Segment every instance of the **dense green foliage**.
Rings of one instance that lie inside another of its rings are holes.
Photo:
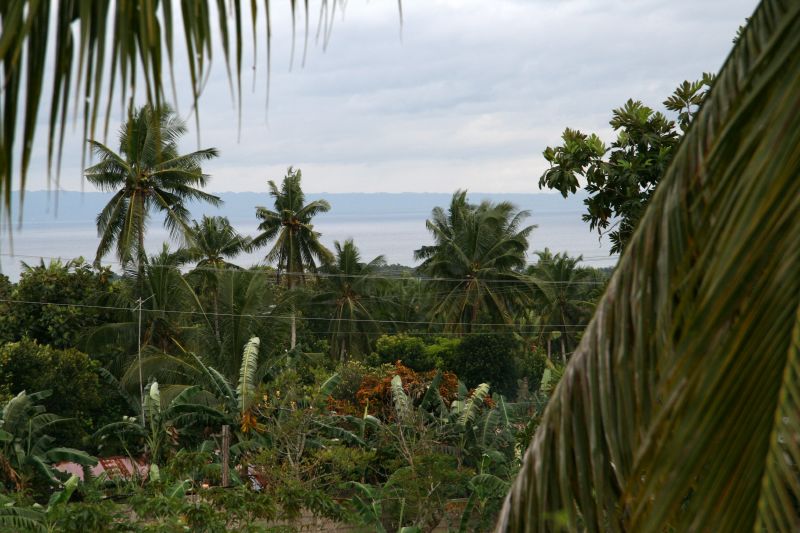
[[[0,339],[7,341],[16,341],[26,337],[59,348],[78,346],[82,333],[109,320],[110,312],[103,307],[108,305],[118,288],[113,283],[111,270],[107,268],[96,270],[80,258],[64,263],[59,261],[33,266],[25,265],[19,281],[13,285],[3,285],[0,290],[10,302],[0,303],[6,311],[0,315]]]
[[[62,458],[90,467],[96,459],[77,450],[57,446],[49,431],[63,421],[44,408],[49,391],[16,394],[2,408],[0,526],[3,530],[184,531],[260,530],[296,524],[303,511],[377,531],[421,531],[444,523],[451,528],[487,530],[517,470],[498,530],[785,531],[798,529],[800,409],[800,297],[800,191],[797,181],[800,139],[800,7],[795,1],[763,0],[736,44],[700,114],[688,128],[711,80],[683,84],[664,105],[677,114],[678,126],[639,103],[630,101],[611,120],[619,135],[608,151],[598,138],[567,129],[563,146],[544,152],[551,166],[541,181],[567,195],[586,179],[589,226],[610,233],[615,251],[625,252],[588,331],[574,333],[546,316],[583,316],[591,307],[592,291],[571,291],[582,275],[569,258],[546,255],[571,272],[547,271],[541,257],[534,272],[524,272],[525,239],[519,239],[512,210],[459,205],[448,216],[438,209],[429,225],[438,242],[418,254],[429,278],[373,290],[379,297],[394,296],[394,308],[376,310],[378,334],[456,335],[457,345],[422,342],[439,367],[460,354],[481,354],[487,337],[472,351],[466,334],[508,335],[529,348],[518,373],[533,377],[547,345],[540,386],[511,403],[481,382],[470,391],[452,372],[417,373],[403,365],[372,367],[353,360],[342,363],[345,387],[330,358],[305,350],[283,351],[285,331],[272,332],[280,347],[261,353],[261,342],[248,336],[258,319],[280,322],[286,316],[206,312],[219,286],[199,287],[167,255],[146,258],[141,244],[146,210],[133,208],[123,240],[113,221],[100,248],[117,238],[121,262],[131,262],[130,235],[138,237],[139,271],[115,282],[116,316],[86,325],[76,316],[3,320],[4,341],[29,336],[68,347],[88,331],[63,327],[67,320],[95,332],[116,329],[123,349],[101,359],[111,388],[123,368],[121,395],[132,364],[130,295],[142,295],[146,275],[153,298],[146,321],[147,393],[130,404],[143,420],[124,418],[114,429],[131,429],[130,451],[150,461],[147,475],[127,480],[65,478],[50,467]],[[107,67],[119,68],[123,98],[141,76],[154,108],[163,99],[161,19],[171,28],[171,2],[146,11],[131,3],[82,5],[16,0],[3,4],[4,136],[0,142],[0,187],[7,207],[14,164],[25,174],[32,153],[51,25],[57,33],[48,158],[52,164],[57,130],[63,135],[68,95],[84,89],[85,132],[94,129]],[[211,16],[205,3],[181,3],[195,105],[210,54]],[[217,428],[234,424],[232,489],[213,487],[222,479]],[[218,16],[227,60],[233,49],[241,57],[241,6],[235,2],[230,17]],[[324,354],[356,354],[327,346],[329,332],[314,331],[309,313],[300,325],[301,339]],[[26,305],[53,306],[53,302],[12,300],[15,290],[0,282],[4,318]],[[310,300],[277,290],[267,296],[292,307],[292,349],[296,311]],[[570,365],[557,388],[562,372],[549,351],[554,340]],[[107,62],[105,32],[109,11],[118,22]],[[247,291],[242,308],[258,307],[258,291]],[[546,291],[547,279],[560,279],[570,290]],[[222,315],[247,324],[203,325]],[[454,522],[446,511],[454,501],[466,502]],[[167,29],[166,59],[173,61],[172,32]],[[66,309],[100,309],[93,304],[67,302]],[[307,292],[314,294],[321,279],[309,274]],[[234,331],[226,351],[220,349],[227,326]],[[518,455],[538,431],[522,465]],[[503,293],[491,288],[499,281],[510,283]],[[155,376],[173,380],[162,391]],[[81,39],[76,40],[71,25],[78,21]],[[495,257],[491,239],[504,249]],[[254,268],[253,279],[270,274]],[[553,395],[543,419],[541,406]]]
[[[800,522],[800,274],[800,91],[800,2],[763,0],[752,16],[682,140],[625,249],[592,320],[553,395],[509,495],[497,531],[794,531]]]
[[[384,335],[377,339],[375,346],[375,352],[378,357],[376,363],[391,364],[398,361],[412,369],[418,371],[427,371],[436,367],[436,361],[428,352],[425,342],[422,338],[403,334],[397,335]]]
[[[376,306],[370,296],[374,291],[374,286],[382,281],[372,278],[378,269],[385,264],[384,258],[380,255],[368,263],[361,262],[360,253],[351,238],[343,243],[335,242],[335,260],[321,269],[325,276],[321,281],[319,290],[314,297],[314,302],[323,307],[334,308],[329,326],[331,355],[343,361],[350,355],[360,355],[368,352],[371,339],[378,331],[373,315]]]
[[[117,392],[109,389],[101,377],[99,362],[74,348],[58,349],[29,339],[0,346],[0,396],[8,398],[25,391],[29,392],[50,390],[53,394],[42,400],[42,405],[50,412],[69,419],[69,423],[57,426],[50,432],[61,444],[71,447],[91,447],[88,437],[102,424],[122,415],[124,406]]]
[[[458,372],[459,377],[467,387],[473,388],[482,383],[489,383],[493,390],[509,396],[515,392],[518,375],[517,362],[521,344],[512,336],[496,333],[488,334],[471,335],[464,338],[456,349],[452,360],[447,367]]]
[[[440,524],[467,530],[486,530],[495,515],[553,386],[552,375],[564,359],[546,360],[543,340],[553,335],[551,315],[560,313],[578,329],[587,321],[603,275],[579,266],[580,259],[541,251],[537,265],[527,268],[528,237],[534,227],[522,224],[528,215],[509,203],[470,203],[464,190],[455,193],[448,211],[436,207],[428,224],[435,243],[416,252],[423,261],[418,269],[386,265],[380,256],[365,262],[353,240],[335,243],[335,254],[323,247],[313,217],[331,208],[325,201],[305,202],[299,170],[290,169],[280,185],[268,183],[275,209],[256,208],[260,233],[253,239],[236,232],[227,219],[214,216],[191,222],[185,200],[213,198],[192,187],[207,180],[198,162],[214,153],[178,155],[176,140],[183,128],[174,118],[145,109],[133,113],[121,133],[121,156],[95,145],[104,158],[86,174],[117,192],[100,217],[100,260],[113,243],[124,266],[120,274],[78,260],[26,268],[18,282],[1,281],[0,396],[7,402],[0,435],[0,467],[5,485],[0,524],[25,529],[156,531],[297,527],[308,516],[386,531],[429,531]],[[91,465],[95,460],[80,449],[102,457],[124,455],[143,462],[145,472],[128,477],[71,478],[53,467],[60,459]],[[143,245],[148,217],[162,210],[179,246],[145,255]],[[236,265],[238,254],[269,244],[266,260],[274,266]],[[230,427],[229,489],[222,490],[221,431]],[[572,350],[576,331],[564,336]]]
[[[536,226],[523,226],[524,219],[530,215],[527,211],[519,211],[509,202],[494,204],[488,201],[475,205],[468,202],[466,191],[457,191],[453,196],[448,211],[438,207],[433,210],[432,217],[426,224],[434,239],[434,244],[415,250],[415,258],[423,261],[418,270],[432,278],[428,283],[430,290],[438,296],[432,312],[438,316],[445,331],[471,332],[481,319],[511,323],[516,310],[528,301],[524,281],[518,273],[525,265],[525,255],[528,248],[528,237]]]

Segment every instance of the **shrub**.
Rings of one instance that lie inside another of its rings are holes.
[[[101,533],[105,532],[134,531],[124,508],[108,500],[93,502],[71,502],[67,504],[54,506],[48,513],[48,520],[57,531],[68,533],[78,533],[89,531]]]
[[[426,371],[431,370],[436,367],[436,361],[426,349],[425,342],[420,338],[401,334],[397,335],[383,335],[379,337],[376,343],[376,352],[379,357],[379,363],[393,363],[397,361],[402,361],[403,365],[416,371]]]
[[[334,400],[354,400],[358,391],[364,378],[369,375],[382,375],[387,372],[387,368],[373,367],[361,362],[355,360],[351,360],[339,365],[336,371],[339,376],[339,382],[333,390],[331,395]]]
[[[402,381],[404,390],[414,401],[420,399],[436,375],[439,371],[416,372],[398,361],[393,369],[382,376],[371,374],[365,377],[357,394],[356,398],[361,409],[368,408],[369,413],[383,420],[391,420],[394,415],[394,407],[391,389],[392,378],[399,375]],[[439,392],[446,405],[450,405],[452,401],[456,399],[458,394],[458,379],[454,373],[444,372],[439,388]]]
[[[516,359],[520,351],[519,342],[509,335],[497,334],[476,334],[467,336],[461,341],[455,351],[452,369],[456,369],[459,377],[468,388],[473,388],[482,383],[489,383],[494,391],[507,396],[513,395],[516,388],[516,381],[518,374]]]
[[[522,352],[518,359],[518,378],[527,380],[527,387],[529,391],[534,391],[538,390],[544,370],[545,370],[547,357],[543,350],[532,347]]]
[[[435,361],[436,367],[441,369],[453,371],[457,370],[453,364],[457,348],[461,344],[461,339],[455,338],[440,337],[435,339],[433,343],[427,345],[425,349],[428,357]]]
[[[11,293],[12,299],[29,302],[46,302],[52,305],[28,304],[17,304],[9,307],[8,313],[0,316],[0,329],[7,340],[14,341],[27,337],[58,348],[75,347],[86,330],[109,321],[111,310],[81,306],[107,304],[109,297],[117,291],[112,280],[112,273],[107,269],[96,271],[80,258],[66,263],[55,261],[46,266],[26,267]],[[63,304],[78,304],[75,307]]]
[[[13,340],[15,334],[12,320],[10,318],[12,315],[12,303],[5,301],[0,301],[0,344]],[[12,293],[13,287],[7,276],[0,274],[0,300],[8,300],[12,299]]]
[[[58,424],[48,431],[63,446],[83,448],[86,435],[97,429],[101,423],[117,419],[125,409],[122,401],[113,390],[111,395],[98,376],[99,364],[77,349],[58,349],[26,339],[0,347],[0,391],[6,395],[15,395],[24,390],[29,392],[51,390],[53,394],[41,402],[49,412],[75,420],[68,423]]]
[[[468,492],[468,483],[473,473],[466,469],[458,470],[455,457],[435,453],[415,457],[415,467],[408,466],[400,468],[393,473],[383,487],[387,523],[393,531],[404,526],[415,526],[425,531],[431,531],[439,524],[444,515],[447,501],[452,498],[465,497]]]

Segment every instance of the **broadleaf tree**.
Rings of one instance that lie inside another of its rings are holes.
[[[613,110],[610,124],[617,133],[616,139],[608,146],[595,134],[587,134],[568,128],[563,131],[561,146],[546,147],[543,154],[550,166],[540,178],[539,187],[558,190],[565,198],[582,188],[588,196],[584,201],[587,210],[582,219],[601,235],[607,233],[611,242],[611,253],[618,253],[624,249],[672,158],[683,133],[700,107],[713,81],[713,75],[705,73],[700,81],[684,81],[663,104],[667,109],[677,114],[678,124],[662,113],[644,105],[641,101],[629,99],[623,106]]]

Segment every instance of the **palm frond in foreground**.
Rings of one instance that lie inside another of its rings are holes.
[[[725,65],[709,97],[663,179],[549,405],[506,502],[497,528],[502,531],[586,530],[677,531],[792,531],[800,525],[800,1],[764,0]]]

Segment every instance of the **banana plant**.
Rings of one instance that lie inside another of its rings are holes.
[[[0,451],[4,465],[6,481],[14,485],[18,489],[24,487],[29,479],[36,473],[40,474],[52,484],[61,485],[51,465],[61,461],[72,461],[85,467],[97,465],[97,459],[79,450],[61,447],[53,447],[54,439],[46,434],[48,428],[68,420],[47,412],[43,406],[36,403],[50,395],[51,391],[43,391],[30,394],[22,391],[4,405],[0,422]]]
[[[32,531],[36,532],[45,530],[44,522],[45,518],[45,512],[42,508],[16,506],[14,500],[8,496],[0,493],[0,530],[5,531]]]
[[[271,366],[259,363],[260,338],[252,336],[243,349],[238,382],[235,386],[218,370],[193,353],[186,354],[195,362],[191,371],[199,385],[187,386],[171,386],[162,390],[159,383],[154,380],[147,386],[141,407],[144,417],[127,417],[101,428],[95,436],[105,440],[111,435],[125,435],[143,439],[147,455],[156,462],[163,459],[168,448],[178,444],[179,435],[194,428],[230,426],[238,428],[231,451],[234,457],[250,447],[265,443],[259,433],[263,428],[258,424],[254,408],[259,402],[258,386]],[[208,440],[202,445],[203,449],[215,449],[218,444]]]

